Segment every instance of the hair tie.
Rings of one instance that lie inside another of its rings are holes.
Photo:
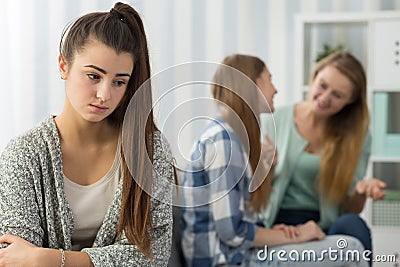
[[[110,13],[115,16],[121,21],[124,23],[126,22],[125,19],[125,18],[120,12],[113,8],[111,8]]]

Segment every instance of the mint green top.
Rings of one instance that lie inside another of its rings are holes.
[[[276,143],[278,154],[278,162],[275,168],[275,175],[273,181],[273,187],[267,207],[261,214],[261,216],[266,227],[271,227],[275,220],[278,212],[281,207],[283,199],[287,191],[289,185],[292,179],[295,168],[301,154],[306,149],[307,141],[300,136],[295,126],[294,117],[294,104],[276,109],[272,116],[268,114],[262,114],[261,118],[262,132],[268,134],[272,142]],[[319,226],[323,229],[328,229],[335,220],[342,214],[341,207],[327,203],[325,199],[318,193],[320,217]],[[355,164],[358,164],[352,184],[348,192],[350,194],[353,190],[356,183],[360,180],[364,178],[370,154],[371,138],[369,131],[365,139],[360,158]]]
[[[286,209],[299,210],[304,210],[319,211],[319,205],[318,192],[316,186],[316,177],[319,171],[320,161],[320,156],[316,154],[311,154],[303,151],[299,156],[297,161],[295,165],[293,173],[283,198],[280,208]]]

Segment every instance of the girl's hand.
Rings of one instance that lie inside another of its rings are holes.
[[[371,179],[365,179],[358,182],[355,189],[357,194],[364,195],[373,199],[374,200],[379,200],[384,198],[386,194],[383,190],[386,186],[386,183],[378,179],[374,178],[369,178]]]
[[[297,238],[299,234],[299,230],[294,226],[282,224],[277,224],[273,226],[272,229],[282,230],[284,233],[286,238],[292,239]]]
[[[262,159],[264,164],[269,167],[275,167],[275,166],[277,163],[277,153],[275,145],[269,138],[265,133],[264,138],[264,142],[262,143],[261,156]]]
[[[37,247],[20,237],[9,234],[6,234],[0,237],[0,243],[9,243],[8,247],[0,249],[0,267],[7,266],[7,267],[12,266],[17,266],[21,267],[26,266],[38,266],[36,263]]]
[[[310,220],[304,224],[298,225],[295,227],[298,229],[299,233],[298,237],[300,242],[305,242],[313,240],[320,240],[324,238],[325,238],[325,234],[322,230],[314,221]]]

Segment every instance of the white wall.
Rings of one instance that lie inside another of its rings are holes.
[[[267,63],[279,92],[275,101],[277,106],[293,102],[294,70],[293,60],[294,56],[294,16],[298,13],[332,12],[337,11],[355,11],[364,12],[378,10],[400,9],[400,0],[285,0],[281,1],[267,0],[137,0],[124,2],[132,4],[142,15],[148,35],[153,73],[157,73],[164,69],[180,63],[195,61],[206,61],[219,62],[229,53],[245,53],[257,55]],[[59,113],[63,103],[64,93],[63,84],[59,77],[56,64],[59,37],[64,26],[74,18],[91,11],[106,11],[110,9],[114,1],[104,0],[29,0],[3,0],[0,15],[0,93],[1,97],[0,112],[0,152],[10,138],[32,127],[49,115]],[[200,89],[187,88],[169,99],[157,112],[159,121],[163,122],[167,113],[184,100],[209,94],[205,87]],[[196,128],[184,135],[184,154],[195,136]],[[165,130],[171,132],[175,131],[176,118],[167,125]],[[191,110],[186,107],[185,112],[204,107],[194,105]],[[164,92],[154,91],[155,99]]]

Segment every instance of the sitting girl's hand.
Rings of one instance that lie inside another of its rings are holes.
[[[297,225],[296,228],[297,228],[299,232],[298,239],[299,237],[299,242],[305,242],[313,240],[320,240],[324,238],[325,238],[325,234],[322,230],[314,221],[310,220],[304,224]]]
[[[0,237],[0,243],[9,243],[8,247],[0,249],[0,267],[7,266],[36,266],[34,263],[37,247],[22,238],[10,234],[6,234]]]
[[[262,143],[261,156],[262,159],[264,164],[268,167],[266,168],[274,167],[277,163],[277,153],[275,145],[269,138],[268,135],[264,135],[264,142]]]
[[[299,231],[296,226],[294,226],[283,224],[277,224],[273,226],[272,229],[282,230],[284,233],[286,238],[293,239],[298,237],[299,233]]]
[[[371,179],[365,179],[358,182],[356,186],[356,192],[361,195],[364,195],[373,199],[374,200],[379,200],[384,198],[386,194],[383,190],[386,186],[386,183],[378,179],[374,178],[369,178]]]

